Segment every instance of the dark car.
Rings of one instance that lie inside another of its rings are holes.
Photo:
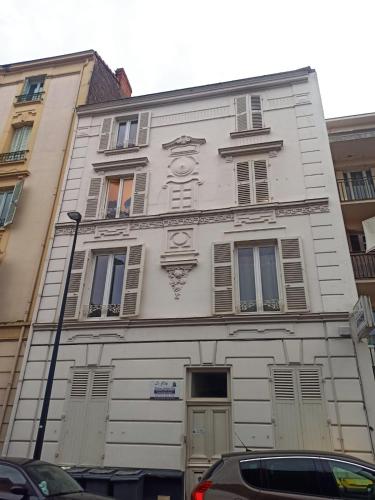
[[[109,497],[104,497],[84,492],[79,484],[66,472],[61,468],[55,465],[42,461],[24,458],[0,458],[0,500],[103,500]]]
[[[310,451],[274,451],[224,454],[206,473],[199,484],[192,492],[191,500],[281,500],[326,499],[375,500],[375,465],[344,454]]]

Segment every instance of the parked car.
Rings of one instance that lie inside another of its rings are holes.
[[[315,497],[331,499],[375,500],[375,465],[344,454],[310,451],[284,451],[275,450],[263,452],[231,453],[223,455],[206,473],[191,495],[191,500],[300,500]]]
[[[79,484],[66,472],[61,468],[55,465],[42,461],[24,458],[16,458],[0,457],[0,500],[104,500],[109,497],[104,497],[84,492]]]

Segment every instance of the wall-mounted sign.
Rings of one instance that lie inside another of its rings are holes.
[[[180,385],[178,381],[164,380],[155,380],[151,382],[150,399],[167,400],[173,400],[180,399]]]

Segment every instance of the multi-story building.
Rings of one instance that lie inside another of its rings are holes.
[[[117,79],[94,50],[71,54],[0,66],[0,453],[8,423],[23,352],[36,298],[40,275],[50,236],[50,230],[54,217],[55,203],[60,190],[64,164],[69,157],[69,146],[75,120],[75,106],[111,98],[116,99],[131,93],[123,69],[118,70]]]
[[[8,455],[30,455],[33,449],[47,368],[75,226],[67,217],[68,210],[79,210],[83,216],[77,243],[44,448],[44,458],[63,464],[81,464],[185,470],[188,488],[211,462],[223,451],[264,448],[300,448],[341,450],[369,459],[374,459],[375,406],[370,394],[373,382],[368,347],[351,339],[348,317],[357,297],[315,70],[304,68],[295,71],[81,106],[64,192],[38,304],[38,311],[28,344],[5,447]]]

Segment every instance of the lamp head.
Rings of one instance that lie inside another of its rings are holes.
[[[68,212],[67,214],[70,219],[78,223],[80,223],[82,217],[80,213],[76,211],[70,211],[72,212]]]

